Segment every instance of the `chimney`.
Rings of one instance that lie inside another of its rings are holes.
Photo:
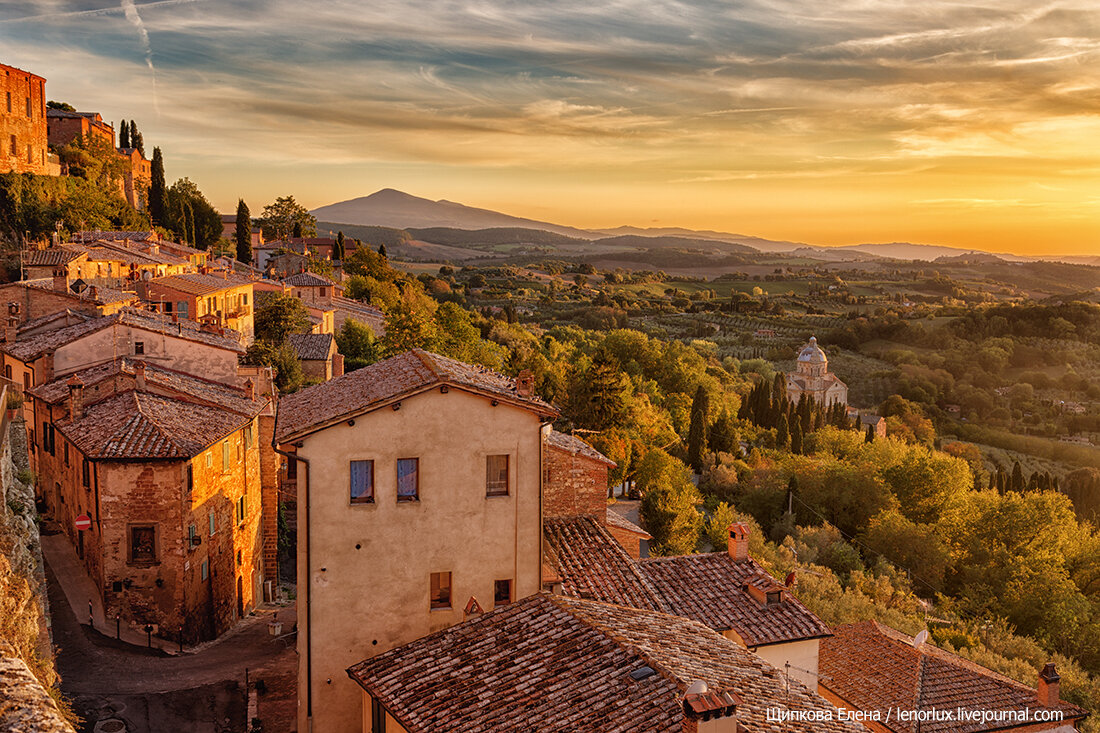
[[[528,369],[524,369],[519,374],[516,380],[516,391],[518,396],[531,398],[534,394],[534,376],[532,371]]]
[[[684,716],[682,730],[686,733],[735,733],[738,729],[736,710],[743,703],[738,695],[731,689],[718,688],[712,689],[703,681],[695,681],[689,686],[681,700]]]
[[[729,536],[727,550],[730,557],[737,562],[744,562],[749,560],[748,540],[749,530],[748,525],[742,522],[738,522],[729,526],[728,530]]]
[[[5,342],[10,345],[15,343],[17,339],[17,334],[19,323],[18,316],[9,316],[5,332]]]
[[[249,377],[245,382],[245,388],[246,396],[248,400],[255,400],[255,382]]]
[[[144,390],[146,386],[146,365],[144,361],[135,361],[133,365],[135,375],[136,387],[139,390]]]
[[[53,277],[52,289],[58,292],[69,293],[69,277],[67,268],[59,267],[54,270]]]
[[[1058,707],[1060,700],[1060,677],[1056,671],[1054,663],[1047,663],[1039,674],[1037,689],[1037,693],[1038,703],[1046,707]]]
[[[54,378],[54,351],[49,351],[43,355],[42,376],[41,383],[51,382]]]
[[[83,392],[84,384],[80,378],[74,374],[67,382],[70,398],[70,419],[74,421],[83,418]]]

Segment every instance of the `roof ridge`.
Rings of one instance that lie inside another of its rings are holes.
[[[631,574],[638,579],[645,591],[664,613],[672,614],[672,610],[663,595],[650,581],[648,577],[643,573],[635,559],[626,550],[619,541],[612,536],[604,524],[589,516],[583,517],[593,524],[597,532],[602,535],[614,552],[627,561]]]
[[[429,352],[418,347],[409,350],[437,380],[442,380],[443,377],[433,359],[429,359]]]

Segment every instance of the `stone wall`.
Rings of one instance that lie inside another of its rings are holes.
[[[73,728],[65,719],[52,698],[10,644],[0,640],[0,688],[5,692],[0,698],[0,730],[28,733],[73,733]]]
[[[602,524],[606,521],[608,482],[608,466],[601,461],[546,444],[543,456],[543,487],[544,517],[557,517],[591,516]]]
[[[49,172],[47,161],[47,128],[44,85],[45,79],[25,71],[0,64],[0,173],[14,172],[44,175]]]

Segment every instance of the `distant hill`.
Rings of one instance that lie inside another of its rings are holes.
[[[770,240],[754,236],[710,230],[695,230],[675,227],[655,228],[643,228],[627,226],[622,226],[611,229],[601,229],[597,231],[610,237],[633,235],[645,237],[678,237],[687,239],[732,242],[752,247],[761,252],[787,252],[809,245],[794,242]]]
[[[759,249],[727,241],[671,236],[620,235],[596,240],[590,244],[594,246],[621,249],[627,248],[644,249],[660,249],[671,248],[687,250],[708,250],[725,253],[759,254]]]
[[[347,239],[360,239],[363,243],[376,246],[384,243],[389,249],[409,242],[414,238],[409,232],[401,229],[379,226],[350,225],[326,221],[317,221],[318,234],[324,234],[330,236],[335,236],[337,232],[342,231]]]
[[[587,243],[587,239],[572,237],[545,230],[515,227],[468,230],[445,227],[423,228],[410,228],[406,229],[414,238],[427,242],[459,246],[486,245],[530,244],[548,246],[560,246]]]
[[[492,228],[520,228],[537,229],[583,239],[593,239],[598,236],[580,229],[512,216],[489,210],[476,208],[444,200],[433,201],[391,189],[384,189],[370,195],[321,207],[310,212],[319,220],[349,224],[382,226],[402,229],[410,227],[421,228],[441,227],[472,230]]]

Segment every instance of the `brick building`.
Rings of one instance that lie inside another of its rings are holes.
[[[151,163],[140,150],[133,148],[121,148],[116,152],[124,161],[123,175],[120,184],[122,194],[129,204],[139,210],[144,210],[147,203],[147,193],[151,180]]]
[[[101,114],[94,112],[74,112],[58,109],[46,109],[48,143],[52,146],[61,146],[82,138],[87,138],[102,142],[114,149],[115,143],[115,135],[113,125],[103,121]]]
[[[163,314],[224,327],[240,333],[245,343],[253,342],[253,281],[224,272],[214,273],[207,271],[169,276],[136,282],[137,293],[147,302],[155,305],[156,309]]]
[[[544,440],[543,469],[543,491],[544,515],[551,517],[590,516],[605,522],[607,506],[608,484],[608,469],[615,467],[615,463],[578,438],[552,430]]]
[[[385,316],[378,308],[343,296],[344,287],[338,283],[312,272],[305,271],[292,274],[283,279],[283,284],[293,296],[299,298],[307,307],[333,311],[333,330],[339,331],[346,320],[353,320],[371,329],[376,337],[385,334]]]
[[[269,408],[269,398],[259,396],[253,383],[240,387],[213,382],[130,359],[120,359],[60,377],[30,390],[39,422],[36,444],[38,484],[47,510],[69,535],[88,572],[101,591],[108,617],[116,613],[133,627],[156,624],[160,636],[190,643],[214,637],[227,630],[262,599],[265,576],[263,558],[260,417]],[[77,532],[72,525],[79,514],[91,517],[92,528]]]
[[[297,356],[306,380],[323,382],[343,374],[344,361],[342,355],[338,353],[335,339],[332,334],[326,333],[319,334],[311,333],[307,334],[289,334],[286,340]]]
[[[45,175],[50,174],[47,130],[46,103],[44,87],[46,80],[42,77],[13,67],[0,64],[0,173],[12,172]]]

